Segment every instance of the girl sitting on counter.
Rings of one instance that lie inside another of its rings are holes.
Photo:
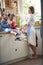
[[[8,17],[8,23],[11,27],[13,29],[17,29],[17,25],[15,21],[13,20],[15,16],[14,14],[10,14],[9,12]]]
[[[10,22],[11,24],[7,23],[10,21],[8,21],[8,17],[6,13],[5,14],[4,12],[3,17],[1,21],[1,32],[9,32],[14,34],[15,36],[19,34],[15,31],[13,33],[13,28],[11,27],[13,27],[11,21]],[[13,22],[13,24],[14,24],[14,23]]]

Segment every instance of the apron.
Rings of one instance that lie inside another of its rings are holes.
[[[28,40],[28,44],[30,44],[36,46],[36,39],[35,30],[34,26],[30,26],[27,33],[28,33],[28,37],[27,35]]]

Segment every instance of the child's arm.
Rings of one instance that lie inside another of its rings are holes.
[[[22,32],[27,29],[27,25],[28,26],[26,23],[25,25],[20,28],[20,29]]]

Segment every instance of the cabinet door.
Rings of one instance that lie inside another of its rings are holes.
[[[12,0],[5,0],[5,6],[10,8],[14,7],[12,5]]]
[[[8,45],[7,45],[9,40],[9,36],[6,34],[3,35],[2,33],[1,44],[1,62],[5,62],[8,54],[8,48],[7,50]]]
[[[40,30],[41,29],[36,29],[36,31],[38,39],[38,45],[37,50],[37,54],[42,55],[42,41],[40,33],[41,35]]]
[[[28,50],[27,43],[25,41],[21,40],[22,41],[15,41],[15,59],[23,57],[28,55]]]
[[[2,35],[1,42],[1,61],[2,63],[5,62],[16,59],[22,57],[27,56],[28,55],[27,48],[27,43],[21,40],[22,41],[15,41],[15,36],[13,35],[7,34],[9,35],[5,34],[7,35]]]
[[[8,43],[7,42],[7,47],[6,47],[8,51],[7,54],[7,58],[6,56],[7,61],[13,60],[18,58],[23,57],[28,55],[27,48],[27,43],[24,41],[23,40],[19,41],[20,40],[15,41],[15,36],[13,35],[9,35],[9,39],[10,39]]]
[[[1,43],[1,61],[2,63],[5,62],[9,61],[13,59],[14,59],[15,54],[13,54],[15,48],[15,44],[13,40],[13,36],[12,36],[9,34],[4,34],[3,36],[2,34]]]
[[[0,64],[1,62],[1,41],[2,35],[0,33]]]

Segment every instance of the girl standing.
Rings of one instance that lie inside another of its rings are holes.
[[[36,58],[37,57],[36,52],[36,38],[34,25],[35,20],[34,13],[34,7],[32,6],[30,6],[28,12],[29,14],[26,19],[26,23],[23,27],[22,29],[26,30],[25,29],[26,27],[27,31],[28,43],[29,46],[32,50],[33,51],[32,58]]]

